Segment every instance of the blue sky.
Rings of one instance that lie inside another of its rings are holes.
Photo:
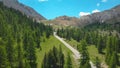
[[[85,15],[92,14],[90,13],[100,12],[111,8],[115,6],[120,4],[120,0],[19,0],[19,2],[31,7],[46,18],[49,19],[53,19],[59,16],[63,16],[64,15],[78,17]]]

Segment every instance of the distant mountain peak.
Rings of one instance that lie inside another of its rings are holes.
[[[12,8],[17,10],[21,12],[31,18],[37,21],[43,20],[47,19],[45,18],[34,10],[33,8],[29,7],[18,2],[18,0],[0,0],[1,1],[2,1],[4,5],[10,8]]]
[[[55,22],[53,23],[60,25],[58,24],[65,26],[63,25],[67,26],[65,25],[70,26],[83,26],[93,23],[113,23],[120,22],[120,5],[119,5],[117,6],[116,6],[108,10],[102,11],[104,12],[99,12],[84,16],[83,16],[79,18],[65,16],[61,16],[54,19],[52,22]]]

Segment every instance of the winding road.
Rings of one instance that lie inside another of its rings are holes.
[[[73,52],[74,56],[74,57],[76,60],[80,59],[81,54],[78,52],[80,51],[78,51],[69,44],[66,42],[55,33],[57,32],[54,32],[54,37],[58,39],[60,41],[68,48]],[[96,68],[96,67],[90,60],[91,68]]]

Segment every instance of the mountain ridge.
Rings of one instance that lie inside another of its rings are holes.
[[[66,16],[61,16],[56,18],[51,21],[55,24],[66,26],[84,26],[89,24],[98,22],[99,23],[109,23],[120,22],[120,5],[118,5],[108,10],[103,11],[101,12],[97,12],[89,15],[83,16],[79,18],[72,17]]]
[[[32,18],[34,20],[38,21],[42,20],[46,20],[47,19],[38,13],[32,8],[23,4],[19,3],[18,0],[0,0],[2,3],[3,1],[3,4],[9,8],[12,8],[19,11],[24,14],[28,17]]]
[[[89,24],[98,22],[99,23],[109,23],[120,22],[120,5],[118,5],[108,10],[107,10],[100,12],[94,13],[89,15],[83,16],[79,18],[66,16],[64,15],[65,16],[56,17],[55,19],[51,20],[46,20],[46,18],[39,14],[32,8],[18,2],[18,0],[0,0],[2,2],[3,2],[4,5],[10,8],[12,8],[20,11],[21,12],[34,20],[36,20],[38,22],[42,20],[43,23],[48,22],[48,24],[56,25],[67,26],[84,26]]]

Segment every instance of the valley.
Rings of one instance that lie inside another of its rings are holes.
[[[18,2],[18,0],[0,0],[0,68],[120,68],[120,5],[118,5],[110,9],[103,11],[94,13],[87,15],[79,17],[81,18],[74,17],[70,17],[66,15],[58,17],[54,19],[48,20],[43,16],[35,11],[34,9],[30,7]],[[44,4],[47,1],[42,0],[42,2],[44,1]]]

